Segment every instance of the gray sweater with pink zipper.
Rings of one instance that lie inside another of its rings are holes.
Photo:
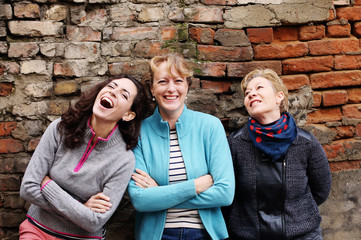
[[[102,239],[102,228],[117,208],[121,200],[134,169],[135,161],[132,151],[126,150],[126,145],[117,126],[106,139],[99,138],[93,147],[90,143],[94,135],[93,131],[88,124],[82,145],[73,149],[65,147],[61,139],[57,126],[61,119],[57,119],[49,125],[41,139],[28,165],[21,185],[20,196],[31,204],[27,216],[34,223],[42,229],[73,239],[85,238],[96,239]],[[100,192],[110,197],[111,209],[104,213],[96,213],[83,205],[89,198]],[[42,189],[40,185],[43,179],[47,174],[52,179]]]

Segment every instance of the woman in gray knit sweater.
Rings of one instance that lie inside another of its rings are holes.
[[[230,238],[228,239],[249,240],[321,240],[322,236],[320,227],[321,217],[317,207],[328,198],[331,187],[331,176],[328,161],[323,148],[312,134],[297,127],[295,121],[288,112],[288,91],[282,81],[273,70],[268,69],[262,70],[258,69],[248,74],[243,80],[241,84],[244,95],[244,104],[250,116],[248,123],[241,129],[232,133],[228,138],[233,159],[236,182],[235,198],[231,206],[224,210],[225,217]]]
[[[145,117],[147,101],[145,92],[141,83],[129,76],[119,76],[100,83],[79,98],[74,107],[70,107],[60,118],[52,122],[43,135],[29,163],[22,182],[20,191],[21,197],[31,204],[27,214],[27,218],[20,226],[20,239],[104,239],[105,234],[104,226],[118,206],[129,181],[135,165],[134,155],[131,150],[137,143],[141,120]]]

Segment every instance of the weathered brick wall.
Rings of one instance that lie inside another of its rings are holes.
[[[299,0],[184,0],[180,1],[162,0],[67,0],[36,0],[30,1],[0,0],[0,239],[17,239],[18,225],[25,217],[27,205],[18,195],[21,178],[28,162],[42,134],[49,122],[57,118],[80,93],[94,83],[116,74],[127,73],[146,81],[150,76],[148,62],[151,57],[170,51],[179,51],[194,65],[195,77],[187,101],[190,108],[210,113],[220,118],[229,132],[241,126],[247,119],[239,83],[246,73],[257,67],[268,67],[273,69],[282,77],[290,91],[291,112],[295,117],[299,125],[313,132],[323,145],[329,159],[334,179],[332,193],[328,202],[320,208],[324,219],[323,226],[326,240],[361,238],[361,195],[359,186],[361,157],[361,0],[356,0],[345,6],[332,6],[332,0],[309,1]],[[126,198],[109,224],[108,239],[132,239],[134,211]]]

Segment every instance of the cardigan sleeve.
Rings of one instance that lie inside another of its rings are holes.
[[[177,208],[199,209],[226,206],[230,205],[233,201],[235,189],[235,182],[232,158],[229,146],[223,126],[218,118],[212,118],[215,120],[210,122],[211,129],[209,131],[208,139],[204,140],[206,144],[206,156],[209,168],[209,173],[213,178],[214,183],[212,187],[193,198],[174,207]]]
[[[181,183],[148,188],[144,189],[139,187],[135,185],[135,180],[130,180],[128,187],[128,191],[133,205],[136,210],[140,212],[151,212],[156,211],[165,210],[181,203],[196,196],[196,192],[194,182],[194,180],[188,180]],[[137,146],[133,151],[136,159],[136,168],[140,169],[148,173],[147,167],[145,163],[142,148],[142,143],[140,139]]]
[[[133,155],[128,155],[132,157],[119,156],[119,158],[123,158],[124,163],[105,184],[103,189],[103,193],[110,198],[112,204],[111,209],[103,213],[94,212],[77,200],[64,190],[54,181],[50,181],[42,190],[44,196],[52,206],[56,209],[58,213],[66,218],[70,221],[89,232],[94,232],[100,229],[110,218],[117,208],[122,198],[134,168],[134,159]]]
[[[307,177],[308,175],[310,189],[314,199],[318,205],[322,204],[328,197],[331,189],[331,174],[329,165],[327,157],[322,147],[315,137],[311,134],[312,144],[308,158]]]
[[[20,195],[23,199],[32,204],[36,205],[41,208],[50,211],[54,210],[52,206],[49,203],[44,197],[41,191],[41,183],[44,177],[48,175],[54,159],[55,154],[58,148],[60,140],[60,136],[57,127],[59,120],[54,120],[48,127],[41,138],[40,142],[35,150],[29,163],[27,167],[21,184],[20,191]]]

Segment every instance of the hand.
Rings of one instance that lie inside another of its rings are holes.
[[[50,180],[52,180],[49,176],[45,176],[41,183],[41,187],[42,187]]]
[[[103,213],[109,210],[111,210],[110,209],[112,205],[109,201],[110,201],[110,198],[104,194],[102,193],[98,193],[89,198],[87,202],[83,204],[83,205],[87,207],[91,210],[95,212]]]
[[[146,172],[139,169],[135,169],[135,171],[138,173],[134,173],[132,174],[132,178],[135,182],[135,185],[144,189],[146,188],[153,187],[157,187],[158,185],[155,180],[150,177]]]
[[[213,185],[213,179],[211,175],[209,174],[207,174],[195,179],[195,183],[196,193],[199,194],[205,191]]]

